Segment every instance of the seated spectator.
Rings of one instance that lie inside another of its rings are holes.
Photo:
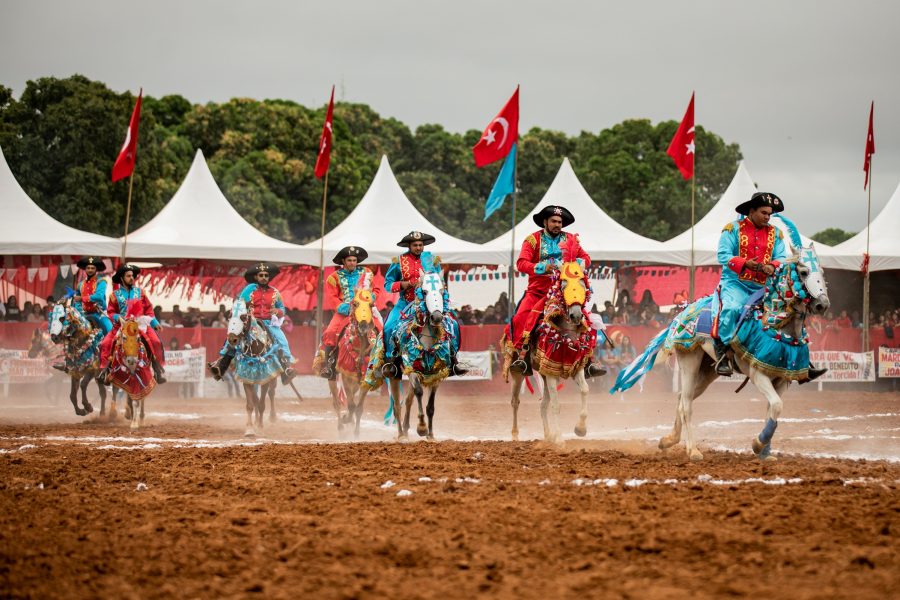
[[[177,327],[184,327],[184,315],[181,310],[179,305],[175,304],[177,305],[173,305],[172,314],[170,321],[172,322],[172,326]]]
[[[221,313],[217,313],[210,327],[219,328],[226,328],[228,324],[228,319],[223,312],[219,312]]]
[[[615,305],[618,311],[628,307],[632,304],[630,294],[627,289],[624,289],[619,292]]]
[[[852,327],[857,328],[862,328],[862,322],[858,311],[853,311],[851,314],[851,319]]]
[[[649,289],[645,289],[643,293],[639,306],[642,311],[649,311],[649,314],[654,315],[659,312],[659,307],[652,297],[652,293]]]
[[[5,319],[7,321],[22,321],[22,313],[20,307],[19,309],[18,301],[15,295],[10,295],[5,306],[6,310]]]
[[[35,303],[32,307],[32,310],[28,314],[26,318],[27,322],[31,322],[35,323],[44,321],[44,312],[39,304]]]
[[[842,310],[839,317],[835,321],[835,326],[842,328],[849,328],[853,326],[846,310]]]

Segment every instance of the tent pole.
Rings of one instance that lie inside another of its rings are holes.
[[[129,178],[128,200],[127,201],[125,227],[121,255],[121,263],[124,264],[126,259],[127,239],[129,228],[130,217],[132,198],[132,194],[134,170],[132,168],[132,172]]]
[[[315,338],[317,343],[321,338],[323,327],[324,280],[324,243],[327,200],[328,172],[326,171],[324,179],[323,191],[322,210],[320,233],[320,252],[319,271],[317,281],[316,327],[316,336]]]

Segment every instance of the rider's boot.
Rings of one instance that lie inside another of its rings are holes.
[[[109,365],[101,369],[97,376],[98,381],[104,384],[110,384],[110,369]]]
[[[717,375],[729,377],[733,375],[733,371],[728,353],[728,347],[717,338],[713,338],[716,360],[715,367]]]
[[[66,363],[64,362],[59,362],[61,363],[56,363],[52,365],[52,368],[59,370],[65,373],[68,373],[69,369]]]
[[[381,370],[382,377],[387,378],[398,378],[402,370],[399,356],[390,356],[386,358]]]
[[[817,368],[810,362],[808,370],[808,378],[803,380],[798,383],[801,385],[807,383],[816,379],[821,376],[829,370],[826,368]]]
[[[449,376],[461,376],[467,374],[469,370],[460,366],[456,353],[451,354],[451,363],[449,369]]]
[[[330,380],[334,380],[336,377],[336,368],[335,370],[336,357],[335,346],[323,346],[324,363],[319,374],[321,377]]]
[[[591,362],[586,365],[584,370],[586,378],[598,377],[606,374],[607,370],[598,362]]]
[[[207,365],[215,380],[220,381],[233,359],[233,356],[226,354],[221,356],[215,361],[207,364]]]
[[[509,370],[516,373],[527,375],[529,370],[529,365],[527,360],[528,350],[524,348],[519,350],[517,358],[510,364]]]
[[[157,383],[162,384],[167,382],[165,375],[165,370],[159,362],[154,358],[151,359],[151,364]]]

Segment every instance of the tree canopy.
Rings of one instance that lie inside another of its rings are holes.
[[[814,241],[833,246],[841,243],[849,239],[855,235],[855,233],[845,231],[839,228],[827,228],[811,236]]]
[[[317,238],[321,216],[322,183],[312,175],[326,106],[308,108],[291,101],[236,98],[224,103],[193,104],[177,94],[159,98],[144,96],[130,226],[134,231],[157,214],[178,188],[198,147],[202,150],[223,193],[246,220],[273,237],[301,243]],[[75,228],[112,236],[122,235],[128,181],[110,182],[110,169],[121,145],[135,99],[130,92],[118,93],[79,74],[63,79],[47,77],[28,82],[18,100],[9,88],[0,85],[0,144],[15,175],[30,197],[53,217]],[[413,131],[397,119],[383,117],[364,104],[337,102],[334,111],[334,145],[329,176],[327,228],[335,227],[352,211],[369,186],[383,154],[388,156],[399,182],[414,205],[436,226],[455,236],[475,242],[488,241],[510,228],[511,201],[483,222],[483,204],[498,173],[500,163],[477,170],[470,153],[481,132],[450,133],[438,124],[421,125]],[[518,220],[540,201],[566,155],[590,196],[609,215],[633,231],[658,240],[668,239],[690,227],[690,182],[683,179],[665,152],[678,123],[633,119],[597,132],[582,131],[577,137],[535,127],[520,137],[518,160]],[[696,194],[698,220],[724,192],[742,156],[738,144],[725,142],[716,134],[697,126]]]

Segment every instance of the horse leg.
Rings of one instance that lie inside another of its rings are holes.
[[[559,423],[559,414],[560,410],[559,403],[557,386],[560,378],[553,376],[547,378],[546,389],[549,393],[549,409],[548,414],[550,434],[548,440],[555,444],[561,444],[562,440]]]
[[[255,392],[253,385],[245,382],[243,384],[245,393],[247,418],[246,423],[245,437],[255,437],[255,431],[253,425],[253,413],[255,409]]]
[[[117,397],[119,394],[119,388],[113,386],[111,387],[110,402],[110,406],[108,418],[109,421],[114,421],[117,417]]]
[[[133,431],[138,429],[141,421],[141,400],[136,399],[128,395],[128,399],[127,401],[130,407],[131,415],[130,429]]]
[[[690,353],[688,360],[681,362],[682,387],[679,407],[682,423],[685,433],[686,451],[691,461],[698,461],[703,459],[702,453],[695,447],[691,422],[692,414],[692,403],[708,386],[717,376],[713,368],[704,370],[703,363],[705,352],[698,351]]]
[[[548,419],[548,408],[550,400],[549,393],[549,384],[548,379],[545,375],[540,375],[543,381],[543,390],[541,399],[540,410],[544,432],[544,439],[546,440],[550,438],[550,433]]]
[[[333,407],[337,418],[338,431],[343,430],[343,424],[339,397],[339,393],[336,380],[329,379],[328,384],[329,390],[331,394]]]
[[[277,416],[275,408],[275,402],[276,386],[274,384],[270,386],[268,395],[269,399],[270,412],[270,416],[269,418],[271,424],[277,421]]]
[[[85,410],[79,407],[78,402],[78,387],[80,382],[80,378],[78,378],[74,377],[70,377],[71,384],[70,391],[70,401],[74,408],[76,415],[83,416],[87,414]]]
[[[403,425],[404,437],[408,440],[408,433],[410,426],[410,422],[412,403],[413,396],[415,392],[415,387],[414,383],[415,379],[415,374],[410,374],[409,381],[410,385],[405,398],[405,409],[403,417]]]
[[[429,388],[429,396],[426,408],[428,421],[427,438],[429,440],[434,440],[433,427],[433,418],[435,410],[435,401],[436,393],[439,383],[437,383]]]
[[[768,402],[768,407],[766,424],[761,432],[752,442],[752,449],[761,461],[773,461],[778,460],[771,453],[771,442],[778,424],[778,420],[783,408],[783,402],[780,396],[787,388],[787,382],[778,378],[778,384],[773,385],[773,381],[768,377],[753,367],[749,367],[750,379],[766,398]],[[742,362],[741,367],[745,368],[745,363]]]
[[[425,416],[422,404],[422,399],[424,391],[421,381],[418,377],[413,378],[411,375],[411,382],[414,381],[413,388],[417,401],[418,415],[418,419],[417,432],[420,437],[423,437],[428,434],[430,428],[425,425]]]
[[[364,406],[364,402],[368,392],[368,388],[364,386],[360,385],[358,389],[359,399],[355,406],[355,419],[354,436],[357,440],[359,436],[361,418]]]
[[[96,378],[97,385],[100,398],[100,409],[99,416],[104,416],[106,412],[106,394],[107,396],[106,386],[101,382],[99,378]]]
[[[84,410],[84,414],[88,414],[93,412],[93,408],[87,398],[87,389],[90,382],[93,378],[93,374],[86,374],[82,379],[80,384],[82,401],[82,405]]]
[[[254,393],[255,409],[254,414],[256,427],[261,430],[263,426],[263,420],[266,404],[266,399],[270,386],[274,385],[274,379],[260,386],[258,393]]]
[[[586,425],[587,413],[587,395],[589,391],[589,386],[585,377],[584,370],[580,369],[575,375],[574,382],[578,385],[581,396],[581,408],[578,421],[574,429],[574,433],[580,437],[585,437],[587,430]]]
[[[513,382],[511,403],[513,414],[513,421],[511,435],[513,441],[519,441],[518,421],[517,419],[520,402],[520,394],[525,375],[517,372],[513,372]]]
[[[394,417],[397,423],[398,429],[398,440],[403,441],[407,438],[403,428],[402,412],[403,400],[400,396],[400,383],[398,379],[390,379],[389,382],[391,396],[393,400],[393,409]]]

